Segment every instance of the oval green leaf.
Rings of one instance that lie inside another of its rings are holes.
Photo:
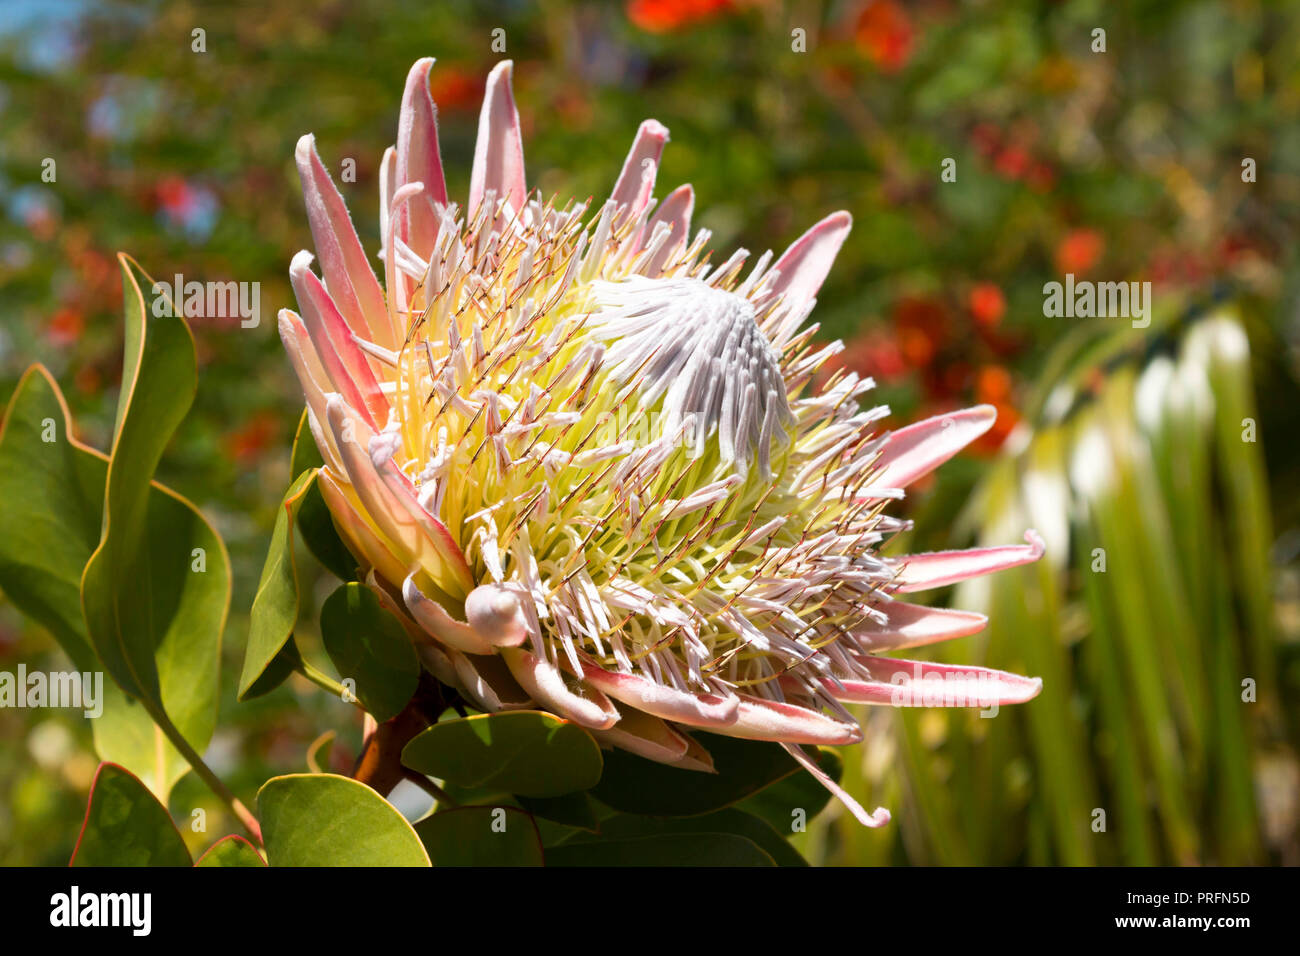
[[[529,814],[514,808],[506,807],[472,806],[441,811],[418,822],[414,827],[434,866],[543,866],[543,851],[537,827]]]
[[[812,820],[825,808],[831,797],[830,791],[809,773],[797,772],[764,788],[737,804],[736,808],[762,818],[779,833],[789,832],[794,822],[801,820],[805,823]],[[808,747],[807,752],[815,759],[822,770],[836,782],[840,782],[844,764],[836,750]]]
[[[257,795],[258,816],[265,844],[270,866],[429,866],[429,859],[417,835],[400,813],[368,786],[349,778],[330,774],[291,774],[270,779]]]
[[[600,822],[599,837],[580,836],[566,841],[565,845],[671,834],[732,834],[749,840],[770,856],[778,866],[807,867],[807,862],[771,824],[755,815],[733,808],[729,808],[705,815],[696,817],[652,817],[624,814],[619,814]]]
[[[555,797],[592,787],[602,777],[602,754],[592,737],[578,725],[539,711],[511,711],[443,721],[427,729],[410,741],[403,750],[402,761],[408,767],[459,786],[497,790],[529,797]]]
[[[612,808],[628,813],[662,816],[695,816],[723,809],[800,770],[794,760],[776,744],[692,732],[712,756],[716,773],[710,774],[676,768],[652,762],[623,751],[615,750],[605,755],[605,773],[591,794]]]
[[[409,636],[399,621],[383,607],[368,586],[351,581],[339,587],[325,602],[321,610],[320,625],[324,646],[343,680],[352,680],[355,685],[355,695],[365,709],[381,723],[400,713],[416,691],[421,669]]]
[[[575,792],[564,796],[550,798],[518,797],[521,807],[536,818],[552,821],[567,827],[595,832],[598,827],[598,821],[593,803],[585,792]]]

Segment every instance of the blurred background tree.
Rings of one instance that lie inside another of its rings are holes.
[[[369,249],[377,249],[378,166],[411,61],[437,56],[432,82],[451,194],[466,194],[483,79],[498,58],[513,58],[531,184],[549,195],[606,195],[640,119],[653,115],[672,130],[656,192],[691,181],[715,250],[780,248],[826,212],[848,208],[856,225],[819,300],[822,335],[846,340],[840,364],[875,378],[898,423],[975,400],[999,407],[999,426],[907,508],[917,520],[914,546],[1014,538],[1027,523],[1049,535],[1050,561],[957,597],[993,609],[995,625],[954,654],[1045,676],[1040,699],[990,722],[971,712],[874,713],[869,744],[843,753],[854,786],[895,810],[887,831],[853,831],[830,809],[799,841],[820,862],[1119,863],[1299,862],[1300,448],[1300,285],[1295,238],[1300,215],[1300,10],[1296,2],[1047,2],[683,0],[600,2],[151,2],[4,0],[0,51],[0,396],[30,361],[45,361],[63,385],[91,444],[106,444],[122,355],[116,250],[130,251],[156,278],[261,283],[261,325],[214,317],[193,320],[200,354],[200,395],[158,477],[199,503],[224,533],[237,574],[219,732],[208,758],[242,793],[274,773],[303,768],[305,749],[324,727],[340,731],[330,758],[346,769],[361,735],[352,710],[299,681],[248,705],[232,699],[252,593],[288,468],[288,446],[302,403],[274,330],[274,312],[292,304],[286,264],[310,240],[291,157],[298,136],[313,131],[336,177],[351,158],[356,182],[339,182]],[[95,763],[85,722],[58,712],[3,711],[0,725],[0,863],[64,863]],[[1064,275],[1153,283],[1158,320],[1149,328],[1043,317],[1043,285]],[[0,606],[0,668],[60,666],[54,642]],[[218,833],[220,809],[188,779],[171,799],[178,817],[202,805]],[[1256,703],[1241,702],[1244,678],[1256,681]],[[1243,441],[1243,417],[1256,421],[1258,442]],[[1109,810],[1107,830],[1095,830],[1095,809]]]

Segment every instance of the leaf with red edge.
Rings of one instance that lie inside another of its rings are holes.
[[[85,820],[69,865],[74,867],[125,866],[190,866],[192,862],[190,854],[168,811],[136,776],[116,764],[101,763],[91,787]]]
[[[227,868],[238,867],[265,867],[266,863],[251,842],[237,835],[229,835],[217,841],[195,861],[194,866]]]

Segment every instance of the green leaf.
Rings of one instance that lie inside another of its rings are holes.
[[[511,711],[443,721],[425,730],[409,742],[403,750],[402,762],[412,769],[463,787],[490,788],[529,797],[555,797],[592,787],[601,778],[602,760],[600,750],[590,735],[579,726],[546,713],[534,711]]]
[[[688,866],[733,867],[774,866],[773,858],[748,839],[733,834],[711,833],[671,834],[593,842],[572,842],[546,850],[546,866],[564,867],[585,866]]]
[[[343,679],[354,680],[356,698],[380,723],[395,716],[408,704],[419,682],[420,666],[409,636],[399,621],[381,605],[378,598],[366,585],[350,582],[339,587],[325,602],[321,610],[320,625],[324,646]]]
[[[292,634],[279,651],[271,660],[265,668],[237,698],[241,701],[251,700],[269,693],[279,687],[296,670],[302,669],[303,661]]]
[[[518,797],[520,805],[532,815],[571,827],[594,832],[599,825],[594,806],[589,796],[582,792],[575,792],[563,796],[548,798]]]
[[[92,783],[85,821],[70,863],[73,867],[132,866],[191,866],[191,857],[180,834],[166,809],[140,780],[121,766],[102,762]]]
[[[779,833],[791,832],[792,825],[797,821],[796,811],[802,811],[801,817],[804,823],[815,818],[831,799],[830,791],[809,773],[795,773],[768,786],[737,804],[736,808],[758,816],[768,823]],[[837,782],[841,782],[843,763],[838,753],[830,749],[807,748],[824,772]]]
[[[591,795],[613,808],[628,813],[662,816],[691,816],[704,814],[725,808],[802,769],[776,744],[698,733],[696,738],[712,755],[716,773],[709,774],[665,766],[616,749],[605,754],[605,772]]]
[[[182,319],[172,316],[149,318],[150,312],[134,272],[123,257],[125,341],[122,383],[106,485],[103,526],[100,541],[82,577],[82,603],[92,644],[117,682],[131,695],[161,710],[161,685],[154,657],[160,637],[153,616],[145,531],[149,484],[165,447],[191,404],[197,383],[195,352],[189,332]]]
[[[338,534],[327,506],[316,484],[312,483],[305,493],[297,518],[298,531],[308,548],[322,566],[345,582],[356,578],[357,562]],[[291,473],[294,479],[309,470],[320,468],[324,463],[307,423],[307,413],[304,409],[294,440],[291,461]]]
[[[102,453],[73,439],[74,427],[58,386],[43,367],[31,366],[19,381],[0,429],[0,585],[16,607],[49,629],[80,672],[103,670],[88,637],[80,601],[81,574],[100,540],[107,461]],[[92,724],[97,752],[104,760],[120,764],[137,774],[164,802],[174,784],[190,767],[151,719],[147,709],[110,682],[103,688],[103,714]],[[203,585],[215,592],[230,585],[228,565],[222,542],[192,504],[155,482],[149,496],[146,539],[160,547],[160,560],[174,576],[191,568],[193,547],[204,548],[208,568],[203,574],[189,573],[183,583],[187,595],[173,594],[183,607],[204,610]],[[215,627],[188,647],[192,656],[163,668],[163,695],[186,736],[201,750],[215,726],[219,633]],[[200,625],[210,616],[224,616],[224,603],[196,619]],[[178,649],[186,643],[179,633],[163,646]],[[220,595],[214,593],[207,605],[215,605]]]
[[[538,830],[529,814],[510,807],[471,806],[441,811],[418,822],[414,827],[434,866],[543,866],[543,852]]]
[[[265,867],[266,863],[251,843],[238,835],[229,835],[219,840],[194,862],[195,867],[218,867],[223,868],[246,867]]]
[[[196,387],[195,353],[189,329],[179,316],[152,316],[137,277],[150,281],[123,255],[125,334],[123,381],[105,487],[102,535],[81,576],[81,602],[87,633],[106,670],[124,691],[139,700],[155,724],[175,742],[201,752],[210,738],[215,723],[220,642],[229,602],[231,582],[225,545],[194,507],[163,488],[163,497],[151,493],[152,476],[165,447],[191,403]]]
[[[249,616],[249,634],[240,681],[238,699],[244,701],[255,695],[251,692],[268,693],[292,672],[296,647],[289,646],[299,613],[299,590],[293,552],[293,527],[307,490],[313,485],[316,471],[309,470],[296,478],[286,493],[277,515],[258,588]]]
[[[270,866],[429,866],[429,858],[414,830],[393,806],[364,784],[345,777],[330,774],[294,774],[271,778],[260,790],[257,797],[258,815]]]
[[[598,837],[579,836],[565,842],[566,846],[592,842],[674,834],[728,834],[744,837],[768,854],[777,865],[799,867],[808,865],[801,855],[767,822],[757,816],[734,808],[696,817],[653,817],[637,815],[619,814],[602,821]]]
[[[0,584],[16,607],[49,629],[79,669],[92,670],[97,659],[86,635],[79,601],[79,581],[87,560],[100,535],[106,462],[71,438],[71,420],[58,387],[44,366],[31,366],[22,376],[6,410],[0,437]]]

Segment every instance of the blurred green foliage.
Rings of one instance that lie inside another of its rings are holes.
[[[0,44],[0,395],[31,361],[45,361],[62,384],[89,444],[107,447],[121,366],[120,288],[112,254],[127,250],[156,277],[261,283],[261,324],[252,330],[218,317],[196,319],[200,389],[158,476],[201,506],[226,538],[235,575],[219,724],[209,761],[245,797],[271,774],[305,768],[305,749],[327,727],[341,730],[330,760],[346,772],[361,734],[355,711],[296,678],[269,696],[237,705],[233,695],[258,573],[285,485],[301,400],[273,327],[276,309],[293,305],[286,264],[310,240],[291,157],[298,136],[312,131],[337,180],[344,160],[355,160],[356,182],[339,182],[367,248],[377,250],[378,163],[395,130],[403,77],[414,59],[430,54],[450,193],[465,195],[483,78],[501,55],[513,58],[531,184],[549,195],[606,195],[641,118],[653,115],[672,130],[656,192],[690,181],[715,250],[780,248],[830,210],[848,208],[856,225],[819,299],[823,335],[847,340],[842,362],[876,378],[899,420],[977,400],[997,404],[1003,426],[976,451],[1000,460],[960,459],[916,502],[917,546],[956,545],[953,534],[1010,542],[1035,522],[1024,471],[1053,454],[1058,483],[1084,423],[1139,434],[1145,451],[1115,468],[1124,493],[1087,498],[1066,479],[1055,515],[1069,547],[1040,569],[1006,573],[988,592],[955,596],[995,610],[992,629],[949,653],[1044,675],[1045,694],[1013,715],[874,713],[870,743],[846,754],[846,780],[895,810],[891,831],[849,831],[829,812],[802,841],[823,862],[1297,862],[1296,690],[1300,633],[1300,449],[1297,445],[1300,285],[1295,238],[1300,216],[1300,13],[1295,2],[833,2],[370,2],[81,2],[51,7],[17,0]],[[86,722],[55,712],[0,712],[0,863],[66,862],[94,765]],[[1252,367],[1211,383],[1211,429],[1168,416],[1140,423],[1133,393],[1160,348],[1180,361],[1189,348],[1181,319],[1227,301],[1250,335]],[[1066,273],[1152,282],[1166,318],[1110,354],[1083,353],[1071,321],[1042,317],[1042,285]],[[53,641],[0,606],[0,666],[57,667]],[[207,808],[208,835],[185,833],[195,849],[230,826],[192,775],[171,796],[176,818]],[[1260,701],[1237,724],[1217,676],[1256,677]],[[314,621],[327,585],[304,559],[304,619]],[[1254,402],[1259,444],[1232,443],[1233,417]],[[1068,418],[1052,417],[1049,397],[1060,388],[1088,396]],[[1094,544],[1112,556],[1105,578],[1086,573]],[[1094,807],[1112,808],[1109,836],[1088,829]],[[318,636],[299,628],[302,653],[320,658]],[[940,179],[945,158],[955,160],[956,182]]]

